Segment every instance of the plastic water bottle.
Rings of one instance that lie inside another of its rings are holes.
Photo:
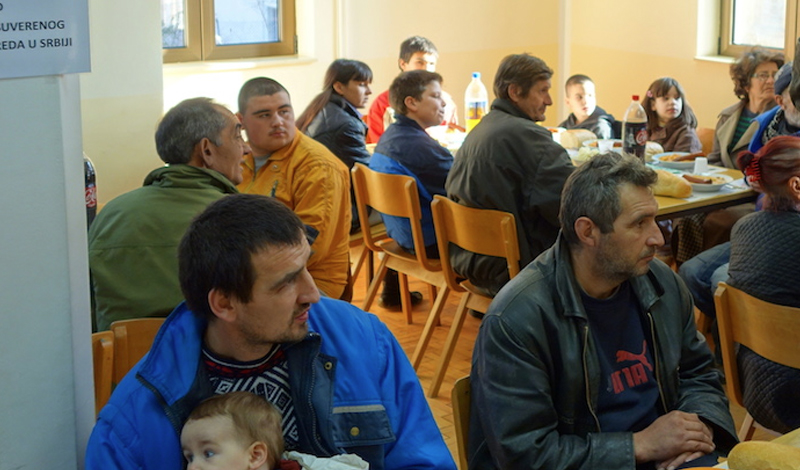
[[[622,127],[623,152],[634,155],[644,161],[646,144],[648,139],[647,128],[647,117],[645,112],[639,101],[639,95],[632,95],[632,101],[624,116]]]
[[[488,111],[488,96],[486,88],[480,79],[481,75],[479,72],[472,72],[472,79],[465,92],[465,110],[466,132],[471,131]]]

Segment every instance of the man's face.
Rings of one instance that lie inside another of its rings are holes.
[[[401,59],[399,61],[400,68],[403,72],[415,70],[425,70],[429,72],[435,72],[436,66],[437,56],[433,54],[421,52],[415,52],[411,57],[407,63]]]
[[[519,109],[533,120],[537,122],[545,121],[545,109],[553,103],[550,94],[551,82],[549,79],[536,81],[531,87],[526,96],[520,96],[521,91],[516,85],[512,85],[509,89],[509,95],[512,101]]]
[[[789,124],[795,128],[800,127],[800,113],[794,105],[789,92],[789,87],[787,87],[781,95],[776,95],[776,100],[784,111],[784,117]]]
[[[238,115],[247,134],[249,143],[255,156],[263,156],[276,151],[290,144],[294,138],[296,131],[294,114],[290,99],[286,92],[281,91],[272,95],[265,95],[250,98],[243,114]]]
[[[233,114],[226,110],[223,112],[227,117],[229,122],[220,134],[221,145],[219,146],[211,142],[209,146],[208,153],[204,157],[209,168],[218,171],[235,184],[239,184],[243,181],[241,163],[245,154],[251,151],[248,144],[244,142],[241,133],[242,126]]]
[[[567,93],[566,102],[571,111],[579,122],[586,120],[596,109],[595,87],[593,82],[586,82],[568,86]]]
[[[409,108],[409,116],[420,124],[424,128],[435,126],[441,124],[444,118],[444,112],[445,102],[442,97],[441,84],[437,81],[431,81],[426,86],[420,100],[411,98],[412,102]]]
[[[220,470],[243,469],[249,468],[250,458],[249,446],[242,442],[239,438],[232,419],[228,416],[215,416],[195,420],[191,420],[186,423],[181,433],[181,444],[183,455],[188,463],[187,470]]]
[[[320,300],[319,291],[305,266],[312,252],[304,236],[299,244],[293,245],[272,247],[262,250],[251,256],[255,277],[251,299],[247,304],[232,296],[231,300],[233,315],[232,326],[240,339],[244,341],[244,349],[250,351],[252,357],[262,357],[275,343],[290,343],[302,340],[308,332],[307,324],[310,306]]]
[[[658,205],[650,189],[624,183],[619,189],[622,211],[613,224],[613,232],[601,235],[595,261],[595,269],[606,278],[620,283],[632,277],[642,275],[646,273],[658,247],[664,245],[664,238],[655,220]]]

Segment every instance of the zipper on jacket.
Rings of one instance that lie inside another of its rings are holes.
[[[583,364],[586,399],[587,405],[591,414],[595,421],[597,427],[597,431],[601,433],[601,429],[599,419],[596,414],[591,401],[591,395],[589,382],[588,367],[587,357],[588,345],[589,328],[588,324],[584,324]]]
[[[666,405],[665,396],[663,391],[660,370],[660,356],[657,342],[655,334],[654,320],[650,311],[648,309],[647,315],[650,326],[651,341],[652,341],[655,366],[656,381],[662,406],[665,413],[669,411]]]

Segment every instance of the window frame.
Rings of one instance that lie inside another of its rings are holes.
[[[752,46],[738,45],[733,44],[734,0],[721,0],[720,17],[720,31],[718,53],[724,56],[739,57]],[[789,58],[794,56],[795,45],[795,41],[798,36],[798,25],[800,25],[800,12],[798,8],[798,4],[800,0],[786,0],[786,5],[784,47],[780,49],[776,48],[769,48],[767,49],[783,52],[785,57]]]
[[[278,42],[235,45],[216,45],[215,37],[216,33],[215,23],[214,0],[185,0],[185,32],[186,46],[181,48],[162,48],[162,62],[166,64],[181,62],[208,61],[232,59],[247,59],[282,56],[297,55],[297,42],[296,9],[295,0],[279,0],[279,24],[280,38]]]

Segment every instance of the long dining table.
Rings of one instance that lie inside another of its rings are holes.
[[[743,181],[743,175],[739,170],[719,168],[714,174],[722,174],[732,177],[733,181],[723,186],[718,192],[701,192],[695,191],[692,196],[684,199],[664,196],[655,196],[659,206],[656,220],[672,219],[703,212],[708,212],[718,209],[755,201],[758,193],[747,186]]]

